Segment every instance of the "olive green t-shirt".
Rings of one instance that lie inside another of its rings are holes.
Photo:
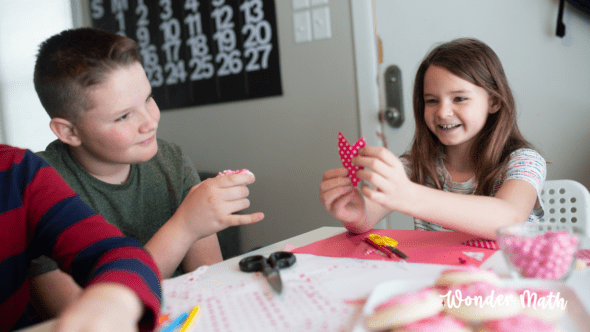
[[[158,139],[158,152],[153,158],[146,162],[132,165],[129,178],[125,183],[117,185],[104,182],[89,174],[74,158],[70,152],[69,146],[58,140],[49,144],[45,151],[36,153],[54,167],[76,193],[93,209],[100,214],[110,223],[118,227],[125,235],[135,238],[143,245],[170,219],[192,187],[200,181],[196,170],[189,158],[185,156],[177,145]],[[34,261],[31,267],[31,275],[37,275],[57,269],[57,265],[47,257],[43,257]],[[174,276],[180,272],[178,268]]]

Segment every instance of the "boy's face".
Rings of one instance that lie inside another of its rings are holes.
[[[85,158],[86,163],[91,162],[105,165],[126,164],[134,164],[147,161],[153,157],[157,151],[156,133],[160,116],[160,111],[151,95],[152,90],[141,64],[136,62],[128,66],[117,69],[110,74],[108,80],[94,88],[89,92],[92,108],[86,111],[75,125],[81,145],[77,147],[77,156]]]

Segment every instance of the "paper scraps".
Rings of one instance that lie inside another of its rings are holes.
[[[492,249],[490,250],[495,250],[499,249],[499,247],[496,241],[492,240],[482,239],[473,239],[466,241],[462,242],[462,244],[474,247]]]
[[[357,186],[357,185],[360,180],[357,176],[357,171],[365,168],[361,166],[353,165],[350,160],[358,155],[358,150],[365,146],[366,144],[364,137],[362,137],[355,143],[351,146],[344,136],[340,131],[338,134],[338,141],[339,153],[340,157],[343,167],[348,170],[348,175],[352,182],[353,186]]]

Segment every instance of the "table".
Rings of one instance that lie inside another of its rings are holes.
[[[320,310],[325,307],[328,312],[317,314],[318,320],[310,319],[306,330],[350,331],[361,315],[362,305],[375,286],[392,279],[409,280],[424,278],[434,278],[443,270],[449,267],[445,265],[425,264],[407,264],[408,268],[403,268],[400,263],[324,257],[298,254],[298,263],[290,269],[281,271],[285,288],[284,293],[309,292],[309,298],[299,299],[312,302],[300,304],[309,307],[297,307],[297,303],[289,303],[289,314],[281,306],[281,301],[288,299],[290,295],[283,295],[276,299],[265,280],[260,275],[241,273],[238,268],[238,261],[246,256],[257,254],[266,256],[275,251],[284,250],[287,245],[300,247],[347,231],[342,227],[323,227],[253,251],[179,277],[163,281],[164,301],[164,311],[172,304],[177,312],[171,312],[172,316],[176,315],[186,300],[185,310],[199,302],[202,308],[208,307],[216,312],[217,323],[206,320],[197,325],[196,331],[233,330],[231,321],[239,319],[248,320],[254,315],[260,315],[247,312],[258,306],[266,310],[266,306],[275,303],[276,307],[270,307],[263,322],[249,322],[250,326],[242,326],[241,330],[263,331],[290,330],[279,324],[289,324],[287,317],[280,318],[281,315],[297,315],[298,310],[302,312],[309,309]],[[590,312],[590,267],[583,270],[575,270],[565,285],[576,292],[586,312]],[[511,278],[509,270],[499,250],[482,264],[482,268],[490,268],[503,278]],[[369,269],[373,266],[384,273],[369,273],[351,276],[328,272],[331,268],[343,270],[348,266],[357,272],[360,263]],[[256,294],[252,298],[236,297],[235,307],[227,308],[229,312],[223,313],[222,303],[214,297],[232,296],[241,292],[245,294]],[[307,276],[299,266],[319,266],[327,262],[326,269],[318,272],[316,276]],[[48,331],[48,322],[43,330],[40,326],[24,330],[28,332],[41,332]],[[191,293],[188,287],[193,281],[199,291]],[[344,300],[346,305],[330,305]],[[312,282],[305,283],[300,280],[306,278]],[[319,282],[323,288],[314,288]],[[330,321],[330,317],[340,321]],[[383,269],[384,264],[388,263],[387,268]],[[186,296],[180,293],[186,290]],[[268,326],[259,325],[268,323]]]

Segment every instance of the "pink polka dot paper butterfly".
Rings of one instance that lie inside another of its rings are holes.
[[[364,167],[351,164],[351,159],[358,155],[358,150],[365,146],[366,144],[364,137],[361,137],[355,144],[351,146],[344,136],[340,131],[338,134],[338,141],[339,153],[340,157],[343,167],[348,170],[348,175],[352,182],[353,186],[357,186],[357,185],[360,180],[357,176],[357,171],[364,168]]]

